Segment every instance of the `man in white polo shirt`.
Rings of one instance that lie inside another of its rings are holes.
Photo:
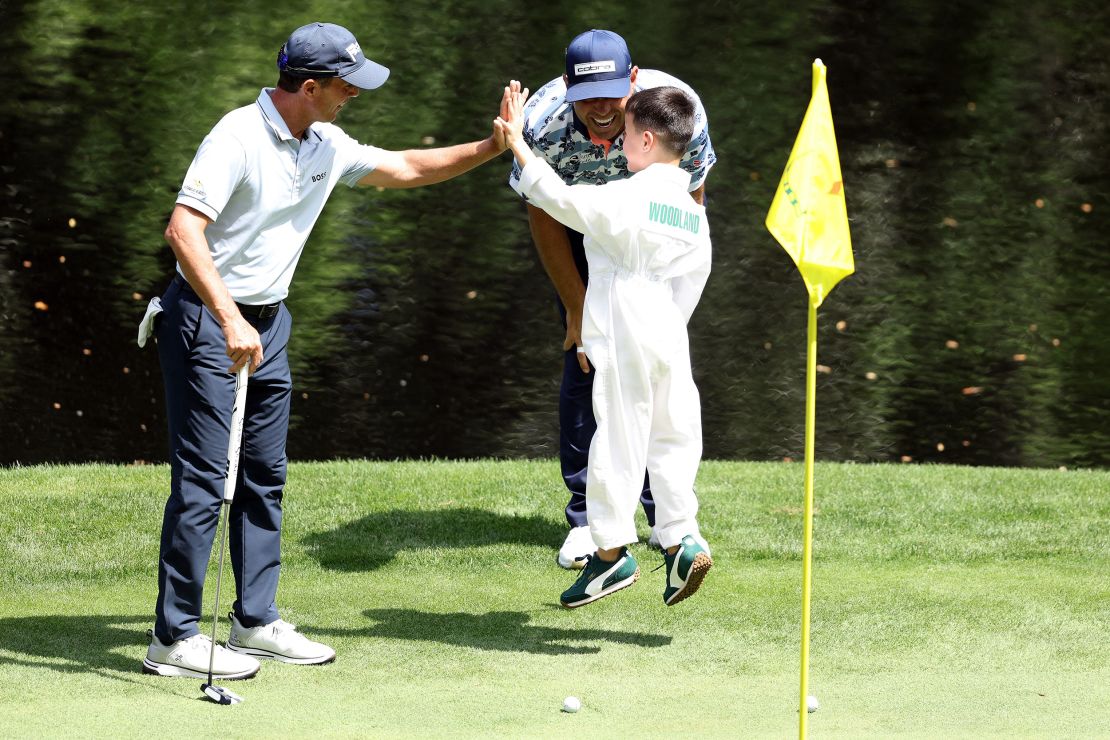
[[[334,186],[414,187],[444,181],[488,161],[504,150],[493,136],[477,142],[429,150],[388,151],[358,143],[331,123],[350,99],[385,82],[389,71],[366,57],[351,32],[334,24],[314,23],[296,29],[278,53],[278,88],[263,89],[254,103],[228,113],[204,139],[186,175],[165,235],[178,260],[177,275],[161,300],[162,314],[144,319],[144,329],[156,335],[165,388],[170,439],[171,492],[163,515],[155,622],[143,671],[157,675],[207,677],[211,640],[198,632],[203,585],[221,506],[236,371],[250,363],[240,476],[229,520],[231,561],[237,586],[229,641],[216,649],[213,679],[249,678],[259,670],[258,657],[300,664],[323,664],[335,659],[334,649],[308,639],[280,617],[275,602],[280,565],[281,500],[286,477],[286,443],[292,386],[286,352],[292,320],[283,303],[303,247]]]
[[[716,159],[709,137],[707,117],[699,98],[687,84],[665,73],[633,66],[626,42],[614,32],[594,29],[576,36],[566,49],[564,76],[552,80],[531,96],[524,108],[524,141],[538,157],[546,161],[567,184],[602,184],[631,177],[623,148],[625,104],[634,91],[670,85],[682,90],[696,103],[694,133],[679,166],[691,174],[690,194],[697,203],[704,204],[706,178]],[[558,294],[558,307],[565,321],[564,364],[559,400],[560,458],[563,479],[571,495],[565,511],[570,530],[556,557],[559,566],[580,569],[596,548],[587,525],[585,497],[588,455],[596,427],[592,402],[593,375],[584,356],[579,354],[587,265],[582,234],[566,227],[539,208],[528,203],[527,210],[532,237],[544,267]],[[646,474],[641,502],[653,531],[651,544],[658,545],[654,530],[654,506]],[[515,160],[508,184],[527,201],[520,187],[520,166]]]

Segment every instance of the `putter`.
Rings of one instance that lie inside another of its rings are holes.
[[[249,360],[236,374],[234,401],[228,450],[228,462],[221,511],[220,541],[216,591],[212,627],[212,634],[207,682],[201,685],[202,693],[216,704],[227,705],[242,703],[243,698],[225,688],[213,684],[213,669],[223,561],[223,556],[227,540],[227,521],[231,504],[234,497],[242,442],[249,364]]]

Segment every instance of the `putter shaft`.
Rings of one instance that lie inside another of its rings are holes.
[[[210,656],[208,672],[208,686],[212,685],[213,679],[214,657],[216,645],[216,638],[223,565],[224,550],[226,546],[227,526],[227,520],[229,516],[229,502],[225,499],[221,506],[220,544],[219,549],[217,579],[217,585],[214,603]]]

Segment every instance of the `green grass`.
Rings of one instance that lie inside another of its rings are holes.
[[[166,467],[71,466],[0,469],[0,736],[235,737],[557,736],[612,737],[788,737],[796,734],[800,620],[802,465],[705,462],[699,477],[702,529],[712,543],[715,565],[699,594],[671,609],[662,605],[663,571],[650,572],[658,557],[637,545],[644,575],[635,587],[577,611],[562,610],[555,599],[573,578],[553,564],[564,530],[557,464],[548,462],[303,463],[291,465],[287,491],[280,605],[283,617],[336,647],[340,657],[331,667],[302,667],[266,663],[257,679],[227,684],[247,701],[221,708],[202,700],[198,680],[147,677],[139,671],[152,618],[159,526],[169,477]],[[818,464],[810,685],[822,706],[809,720],[811,737],[1110,737],[1110,646],[1110,473],[1105,472]],[[579,695],[585,707],[575,716],[559,712],[563,697]]]

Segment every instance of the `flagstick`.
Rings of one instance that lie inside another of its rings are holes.
[[[808,669],[812,556],[814,441],[815,429],[817,307],[840,280],[854,271],[850,234],[826,81],[826,69],[819,58],[813,63],[813,82],[810,102],[765,221],[767,228],[792,258],[801,273],[809,295],[806,395],[804,544],[803,553],[802,645],[799,708],[799,738],[806,739],[808,707]],[[821,227],[811,232],[813,225]]]
[[[799,739],[805,740],[807,731],[808,666],[809,648],[810,609],[813,501],[813,470],[815,422],[816,370],[817,342],[817,299],[811,292],[809,296],[806,395],[805,470],[804,542],[803,551],[802,635],[799,716]]]

